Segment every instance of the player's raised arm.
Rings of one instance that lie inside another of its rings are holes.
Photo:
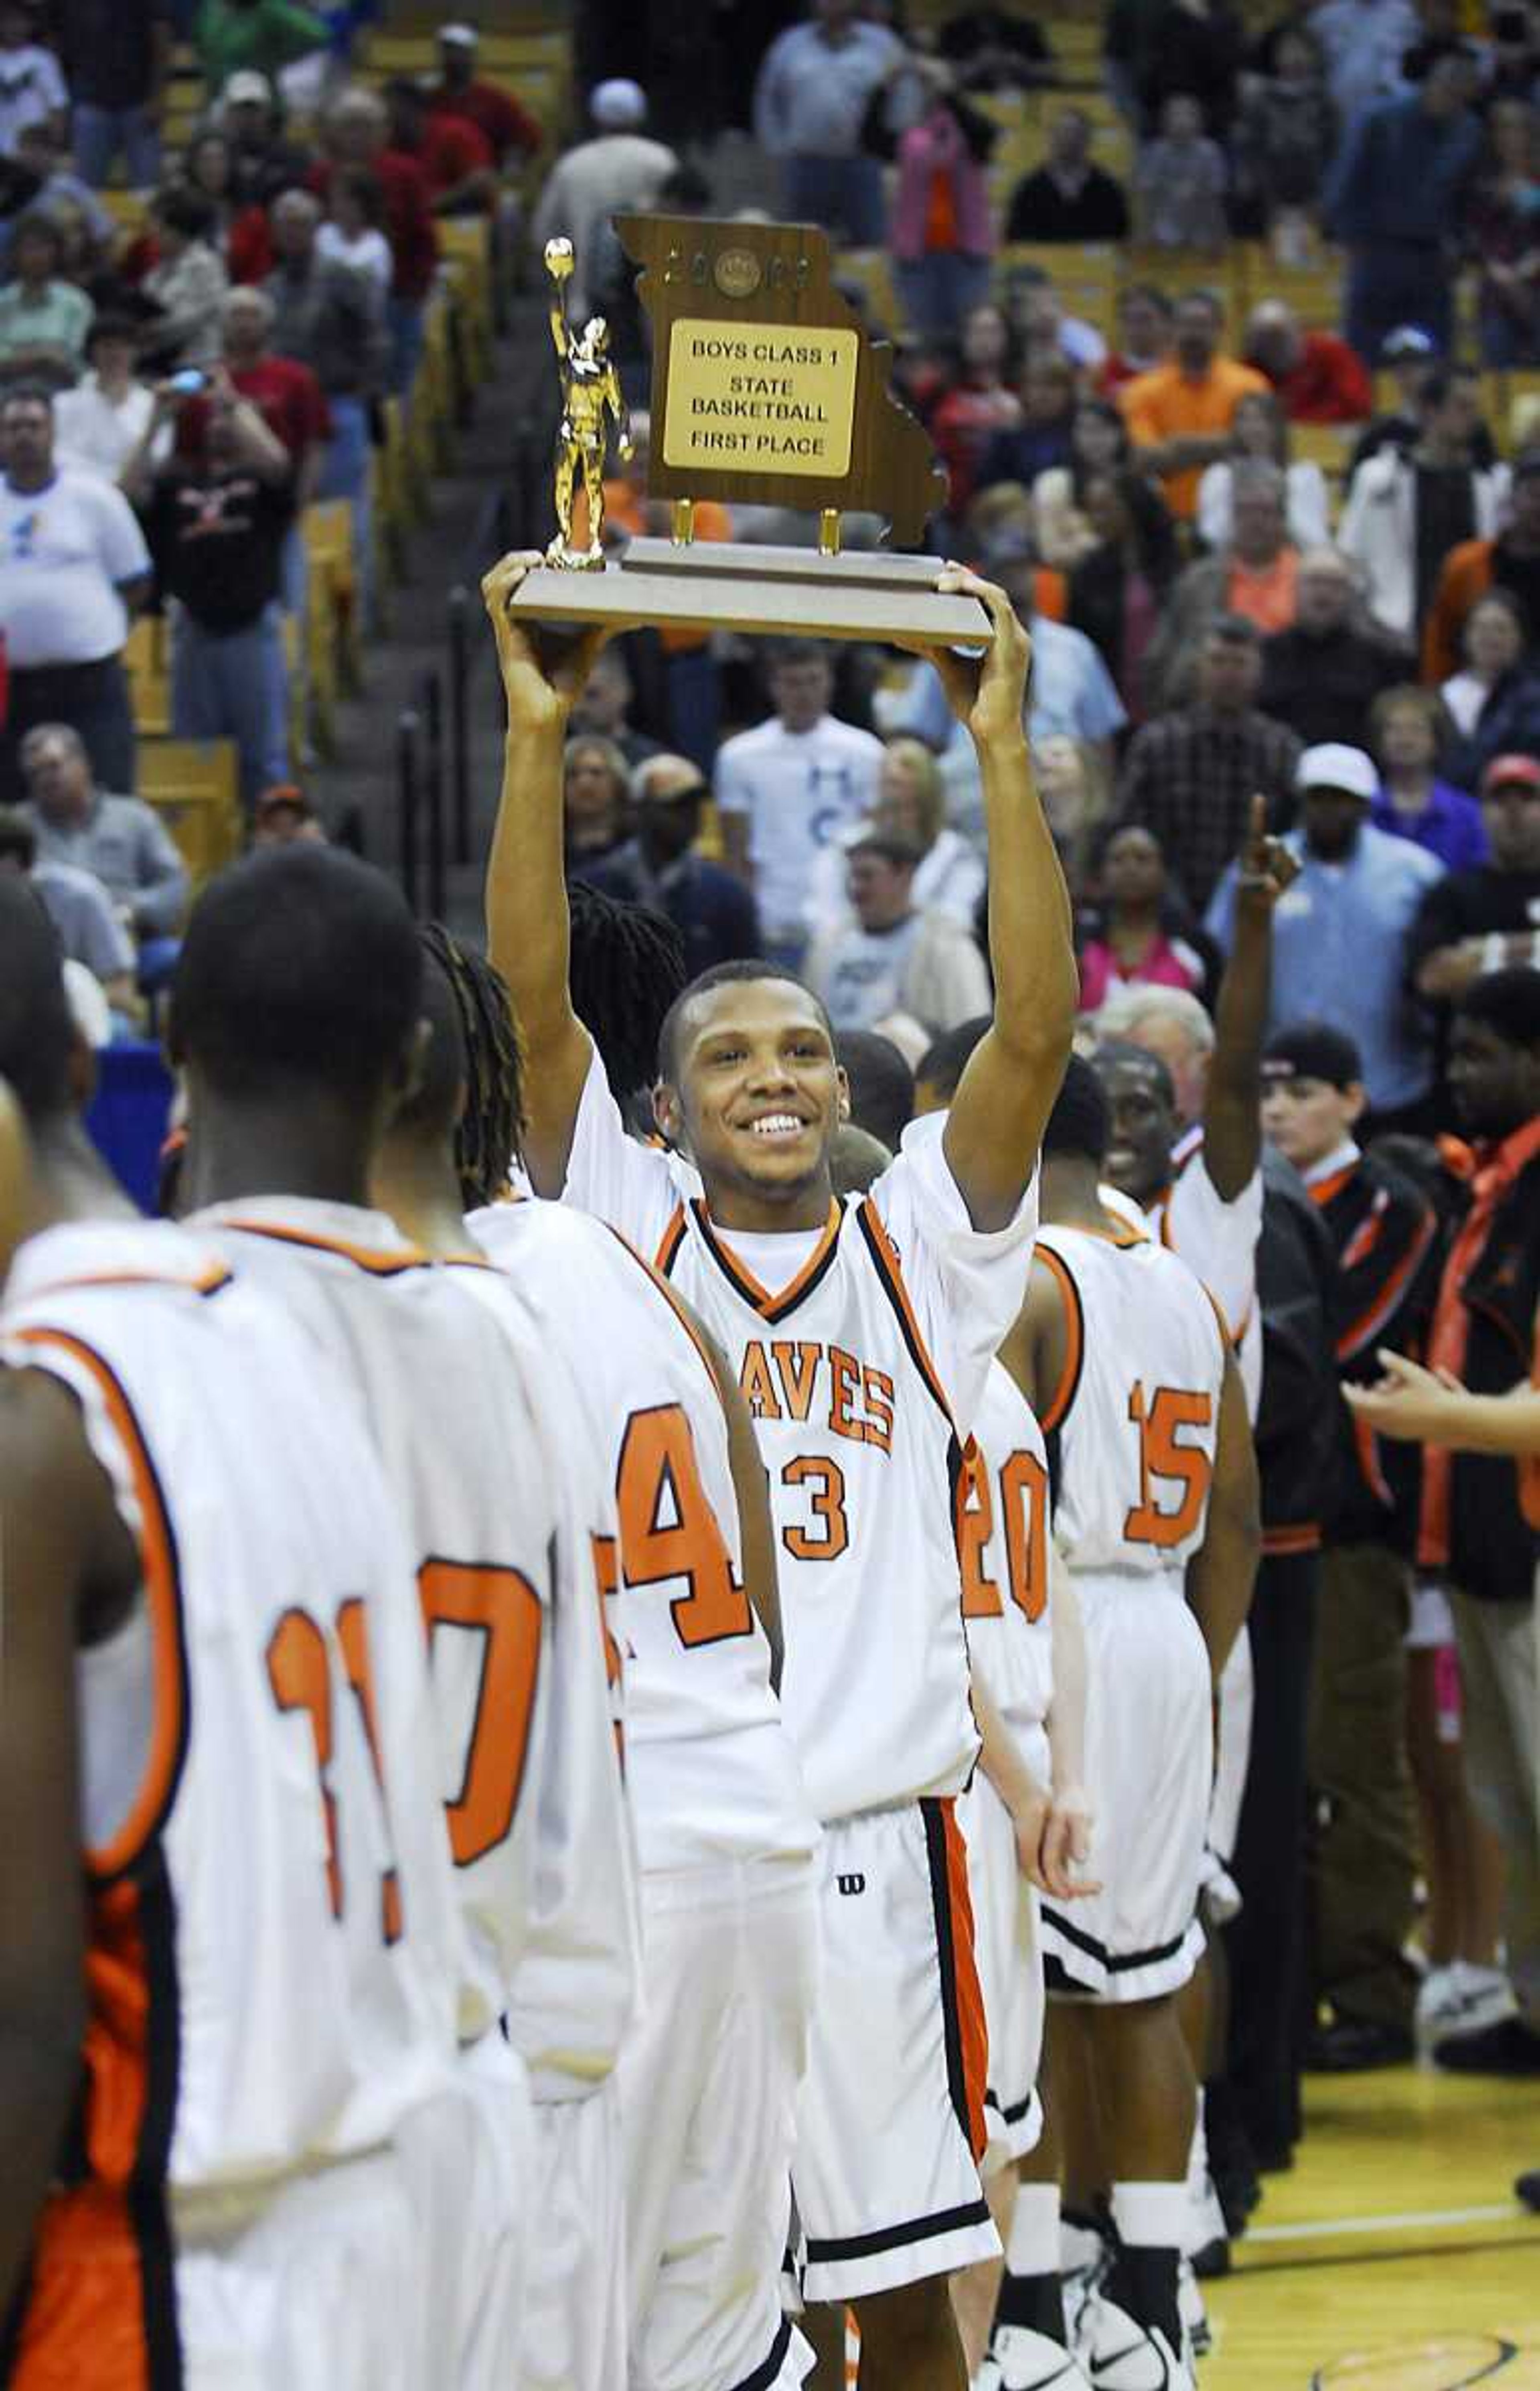
[[[1261,1546],[1259,1480],[1243,1387],[1234,1358],[1226,1356],[1213,1475],[1210,1493],[1204,1543],[1186,1566],[1186,1598],[1203,1634],[1216,1687],[1249,1609]]]
[[[569,921],[563,868],[563,768],[569,713],[609,632],[600,627],[548,659],[532,630],[508,614],[509,601],[527,572],[544,560],[534,553],[504,556],[481,584],[496,641],[507,708],[504,771],[485,891],[489,958],[508,984],[524,1051],[524,1163],[538,1193],[553,1198],[561,1194],[592,1046],[572,1008],[569,991]]]
[[[1273,913],[1278,899],[1298,874],[1300,865],[1285,846],[1266,835],[1266,799],[1253,796],[1246,842],[1239,856],[1235,893],[1233,936],[1215,1006],[1215,1043],[1210,1064],[1204,1114],[1204,1163],[1221,1200],[1234,1203],[1249,1183],[1261,1162],[1261,1058],[1270,1004]]]
[[[944,1136],[946,1157],[977,1230],[1002,1229],[1013,1219],[1036,1163],[1042,1133],[1063,1077],[1078,996],[1069,901],[1055,845],[1033,782],[1025,715],[1031,646],[1003,591],[956,566],[947,566],[938,585],[945,592],[976,594],[990,614],[995,636],[982,657],[972,661],[947,651],[930,653],[951,709],[970,733],[979,758],[988,843],[990,961],[995,987],[993,1023],[968,1062],[953,1099]]]
[[[138,1572],[71,1396],[34,1374],[0,1374],[0,2313],[10,2307],[80,2087],[85,2026],[85,1920],[82,1895],[76,1708],[77,1650],[96,1547],[103,1544],[128,1591]]]

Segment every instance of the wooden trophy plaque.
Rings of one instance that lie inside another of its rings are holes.
[[[649,315],[653,343],[649,497],[673,501],[673,538],[637,537],[602,563],[598,548],[575,552],[560,534],[547,564],[529,573],[512,600],[512,612],[558,622],[628,625],[984,648],[993,635],[986,610],[973,596],[939,594],[936,557],[839,550],[839,516],[854,509],[882,513],[899,538],[915,544],[945,498],[945,480],[922,427],[890,393],[890,344],[872,339],[832,282],[829,239],[819,226],[626,215],[614,222],[628,256],[642,269],[637,291]],[[702,498],[817,511],[821,522],[818,549],[694,540],[692,507]],[[575,415],[569,391],[558,455],[558,520],[570,522]],[[563,322],[559,280],[551,327],[567,375],[577,338]],[[606,353],[602,324],[582,335],[601,361]],[[550,271],[570,274],[570,250]]]

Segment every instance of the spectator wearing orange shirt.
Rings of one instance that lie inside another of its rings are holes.
[[[1197,651],[1216,621],[1240,615],[1265,638],[1289,627],[1295,620],[1299,555],[1288,534],[1286,484],[1280,470],[1262,459],[1244,459],[1235,465],[1232,483],[1232,531],[1229,546],[1191,564],[1179,578],[1163,609],[1159,631],[1145,660],[1145,688],[1152,705],[1182,702],[1188,694]]]
[[[1247,393],[1269,388],[1263,374],[1219,353],[1224,316],[1219,298],[1207,291],[1184,292],[1175,309],[1173,354],[1171,361],[1125,383],[1118,394],[1142,469],[1159,476],[1168,507],[1184,521],[1195,517],[1201,470],[1229,454],[1229,433],[1236,404]]]

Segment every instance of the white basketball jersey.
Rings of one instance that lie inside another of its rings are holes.
[[[965,1457],[960,1534],[964,1603],[972,1661],[990,1700],[1016,1734],[1028,1759],[1042,1774],[1048,1764],[1045,1727],[1053,1695],[1051,1603],[1051,1497],[1045,1441],[1029,1404],[1002,1363],[992,1364]]]
[[[1250,1420],[1255,1421],[1261,1395],[1262,1352],[1261,1318],[1256,1287],[1256,1252],[1262,1227],[1263,1184],[1260,1168],[1234,1200],[1222,1199],[1210,1176],[1204,1157],[1201,1126],[1187,1130],[1172,1150],[1172,1183],[1148,1209],[1146,1217],[1158,1241],[1181,1258],[1209,1289],[1219,1305],[1235,1344]]]
[[[1227,1347],[1218,1313],[1208,1292],[1183,1262],[1145,1235],[1121,1238],[1055,1224],[1039,1231],[1038,1254],[1058,1282],[1068,1326],[1069,1349],[1064,1381],[1041,1415],[1051,1461],[1055,1463],[1055,1533],[1069,1566],[1077,1574],[1133,1573],[1183,1587],[1185,1563],[1203,1543]]]
[[[469,1216],[466,1230],[511,1280],[533,1314],[545,1349],[563,1354],[575,1379],[613,1512],[624,1672],[627,1776],[643,1868],[671,1870],[718,1860],[810,1853],[818,1839],[796,1752],[770,1682],[770,1651],[744,1590],[740,1531],[725,1417],[709,1362],[667,1287],[610,1227],[568,1207],[530,1199],[486,1208]]]
[[[84,2165],[119,2189],[134,2176],[189,2189],[246,2182],[369,2150],[450,2078],[461,1942],[434,1764],[434,1716],[411,1558],[353,1394],[292,1321],[229,1273],[208,1247],[164,1224],[108,1223],[51,1231],[22,1247],[11,1274],[0,1331],[5,1364],[45,1371],[70,1388],[143,1562],[143,1595],[125,1622],[78,1658],[90,2013],[84,2074]]]
[[[596,1058],[580,1105],[564,1195],[624,1232],[699,1312],[735,1370],[755,1422],[774,1517],[786,1648],[781,1698],[816,1813],[824,1821],[963,1787],[977,1757],[954,1524],[962,1451],[991,1359],[1022,1302],[1036,1212],[1035,1185],[1009,1227],[991,1235],[975,1232],[944,1157],[940,1118],[912,1124],[898,1158],[861,1202],[833,1206],[796,1272],[765,1286],[708,1218],[698,1175],[686,1162],[628,1140]],[[760,1245],[799,1250],[796,1235]]]
[[[234,1201],[194,1216],[188,1225],[304,1322],[360,1396],[380,1462],[408,1526],[430,1642],[445,1810],[473,1968],[461,2000],[461,2035],[475,2037],[503,2013],[526,1942],[535,1892],[536,1806],[527,1790],[542,1779],[545,1740],[556,1730],[546,1657],[559,1563],[559,1462],[548,1453],[537,1425],[538,1364],[519,1359],[509,1331],[448,1273],[427,1261],[385,1216],[349,1207],[284,1196]]]

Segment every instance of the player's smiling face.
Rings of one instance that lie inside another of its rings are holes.
[[[1147,1060],[1119,1057],[1096,1058],[1095,1066],[1108,1101],[1111,1118],[1111,1136],[1105,1166],[1105,1177],[1117,1189],[1143,1206],[1154,1201],[1170,1181],[1171,1151],[1177,1127],[1167,1076],[1154,1057]]]
[[[724,1225],[756,1226],[757,1221],[734,1213],[770,1207],[766,1226],[803,1225],[784,1216],[803,1198],[816,1224],[829,1202],[829,1152],[848,1096],[822,1011],[812,994],[786,979],[735,981],[708,989],[688,1005],[679,1025],[678,1085],[660,1090],[657,1114],[664,1131],[687,1151],[703,1175],[708,1205]]]

